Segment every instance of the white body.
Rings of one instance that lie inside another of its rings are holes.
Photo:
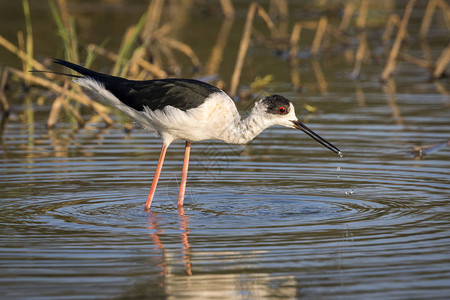
[[[266,107],[261,104],[261,100],[256,103],[250,115],[246,119],[241,119],[233,100],[224,92],[213,93],[198,107],[184,111],[172,106],[167,106],[160,110],[153,111],[146,107],[144,111],[138,111],[124,104],[100,83],[92,78],[78,78],[73,80],[82,86],[98,93],[109,103],[139,123],[146,129],[160,135],[166,147],[172,142],[177,140],[194,141],[208,140],[211,139],[220,140],[230,144],[246,144],[265,129],[273,125],[282,125],[290,128],[294,128],[292,121],[298,121],[292,103],[290,103],[290,109],[288,114],[284,115],[274,115],[266,112]]]

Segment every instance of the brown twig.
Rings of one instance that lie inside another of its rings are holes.
[[[369,4],[367,0],[361,0],[361,2],[357,20],[356,21],[356,26],[358,30],[363,30],[366,26],[368,11]]]
[[[62,105],[71,113],[73,117],[77,120],[79,127],[84,127],[84,123],[85,123],[83,118],[80,114],[78,110],[69,103],[67,99],[63,99]],[[112,125],[112,124],[113,123],[109,124]]]
[[[286,0],[275,0],[275,3],[278,9],[278,16],[280,20],[288,19],[288,4]]]
[[[47,121],[47,127],[50,129],[54,128],[58,119],[60,110],[61,110],[61,107],[65,107],[67,111],[69,111],[72,115],[77,121],[79,125],[79,127],[83,127],[84,125],[84,120],[78,111],[78,110],[73,107],[68,101],[66,97],[66,93],[69,86],[69,81],[65,81],[63,88],[63,93],[57,97],[53,103],[50,111],[48,120]]]
[[[12,68],[8,68],[10,72],[23,79],[27,78],[31,82],[38,85],[42,86],[55,92],[61,94],[65,92],[67,96],[77,101],[86,106],[90,107],[99,114],[99,115],[109,126],[114,123],[110,117],[104,112],[110,111],[107,107],[99,103],[95,102],[86,96],[84,95],[77,94],[71,91],[64,91],[64,88],[54,83],[42,78],[29,74],[23,72]]]
[[[0,46],[4,46],[3,47],[17,56],[23,61],[27,61],[27,53],[26,53],[0,35]],[[30,62],[31,67],[38,70],[48,70],[43,65],[34,59],[33,58]],[[52,79],[55,77],[54,74],[48,73],[44,73],[45,76]]]
[[[359,42],[359,46],[356,54],[355,65],[352,74],[352,78],[356,78],[355,79],[359,77],[362,64],[366,52],[368,48],[367,37],[367,36],[366,32],[360,32],[358,35]]]
[[[153,36],[155,30],[158,28],[162,14],[163,4],[164,6],[164,0],[152,0],[149,5],[147,9],[147,17],[145,25],[141,35],[143,42],[148,45],[152,44],[150,42]]]
[[[338,40],[345,45],[348,45],[349,43],[349,38],[345,35],[340,30],[329,24],[327,27],[327,34],[328,32],[330,36],[332,36]]]
[[[327,18],[323,16],[320,19],[317,27],[316,34],[313,41],[311,48],[310,53],[313,56],[318,56],[320,49],[321,44],[326,31],[328,22]]]
[[[391,75],[396,65],[396,61],[400,50],[401,44],[406,34],[407,29],[407,25],[409,21],[410,16],[416,0],[410,0],[407,5],[401,22],[399,28],[396,38],[388,59],[385,67],[382,74],[381,79],[382,81],[386,81]]]
[[[219,33],[217,37],[216,43],[213,48],[208,61],[206,65],[206,74],[210,75],[212,74],[216,74],[218,71],[223,58],[224,49],[227,44],[229,34],[232,27],[233,23],[232,19],[225,19],[221,26]]]
[[[437,6],[442,10],[444,18],[445,21],[448,29],[450,28],[450,7],[448,3],[444,0],[437,0]]]
[[[342,32],[346,32],[350,24],[353,13],[355,9],[355,6],[351,3],[347,3],[345,7],[341,22],[339,26],[339,30]]]
[[[138,62],[140,60],[145,56],[146,52],[146,48],[144,47],[140,47],[136,49],[135,49],[127,65],[128,65],[128,75],[132,78],[137,79],[141,73],[141,69]]]
[[[305,21],[301,22],[303,28],[307,29],[316,30],[318,28],[319,22],[317,21]]]
[[[10,107],[5,94],[5,91],[7,80],[9,76],[9,67],[4,67],[1,73],[0,88],[0,102],[2,106],[3,111],[3,115],[8,115],[10,111]]]
[[[172,50],[167,44],[163,43],[159,44],[159,49],[161,53],[165,56],[168,62],[169,67],[165,68],[171,70],[168,72],[175,74],[179,74],[181,71],[181,67],[179,63],[178,63],[174,54]]]
[[[417,58],[410,55],[406,53],[401,53],[403,54],[399,54],[399,58],[403,59],[403,60],[421,67],[427,69],[431,71],[433,68],[433,64],[426,60]]]
[[[358,35],[359,44],[356,55],[355,64],[352,74],[352,78],[357,78],[359,77],[362,64],[363,60],[368,49],[367,34],[365,30],[366,28],[367,19],[369,4],[367,0],[362,0],[361,3],[358,16],[356,23],[357,29],[359,30]]]
[[[58,119],[60,111],[62,107],[64,100],[64,94],[62,94],[56,98],[53,102],[50,111],[49,116],[47,122],[47,128],[50,129],[54,128]]]
[[[435,64],[435,68],[432,74],[432,77],[436,79],[441,77],[444,72],[446,67],[450,61],[450,45],[443,50],[439,58],[437,59]]]
[[[190,46],[175,39],[170,38],[166,37],[162,37],[158,40],[162,43],[166,44],[166,45],[183,53],[188,57],[189,57],[195,69],[196,67],[197,69],[201,67],[201,64],[198,58],[195,53]]]
[[[300,90],[301,86],[301,82],[299,69],[297,55],[299,50],[298,43],[299,43],[302,26],[300,22],[296,22],[294,26],[290,37],[290,44],[289,59],[290,71],[291,81],[294,87],[295,87]]]
[[[229,93],[232,98],[236,95],[237,87],[239,83],[240,77],[248,47],[249,45],[253,22],[256,10],[258,4],[253,1],[250,5],[247,15],[241,40],[235,67],[234,70],[231,81],[231,85]]]
[[[429,30],[432,19],[436,6],[437,1],[435,0],[429,0],[424,14],[419,32],[419,37],[421,38],[425,38]]]
[[[394,31],[394,28],[399,26],[400,22],[400,17],[396,14],[391,14],[389,17],[385,27],[385,29],[381,38],[384,45],[387,45]]]
[[[300,22],[296,22],[298,23],[295,23],[290,37],[290,46],[289,57],[292,58],[296,57],[298,53],[299,49],[298,43],[299,43],[301,31],[302,29],[302,25]]]
[[[220,0],[220,2],[222,9],[224,15],[226,19],[230,19],[234,18],[234,8],[232,4],[231,0]]]
[[[165,78],[167,77],[167,73],[163,70],[161,69],[157,66],[141,58],[137,58],[136,63],[141,67],[149,72],[158,78]],[[90,50],[91,50],[100,55],[104,56],[113,61],[116,61],[118,58],[117,54],[116,54],[105,49],[97,45],[93,44],[89,44],[88,46]]]
[[[257,12],[258,14],[266,24],[269,29],[273,31],[276,29],[275,25],[268,14],[264,9],[264,8],[259,5],[257,5]]]

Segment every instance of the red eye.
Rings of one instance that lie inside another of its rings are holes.
[[[280,114],[285,114],[287,110],[286,107],[279,107],[279,109],[278,109]]]

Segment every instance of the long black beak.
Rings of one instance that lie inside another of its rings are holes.
[[[337,154],[342,158],[343,154],[339,149],[329,142],[314,132],[305,125],[299,121],[292,121],[293,125],[294,123],[294,128],[298,129],[304,132],[318,142],[324,146]]]

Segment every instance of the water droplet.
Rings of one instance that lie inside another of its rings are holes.
[[[345,191],[346,196],[347,195],[351,195],[355,192],[354,191],[350,189],[351,190]]]
[[[340,150],[338,153],[338,155],[341,157],[339,158],[343,158],[343,154]]]

